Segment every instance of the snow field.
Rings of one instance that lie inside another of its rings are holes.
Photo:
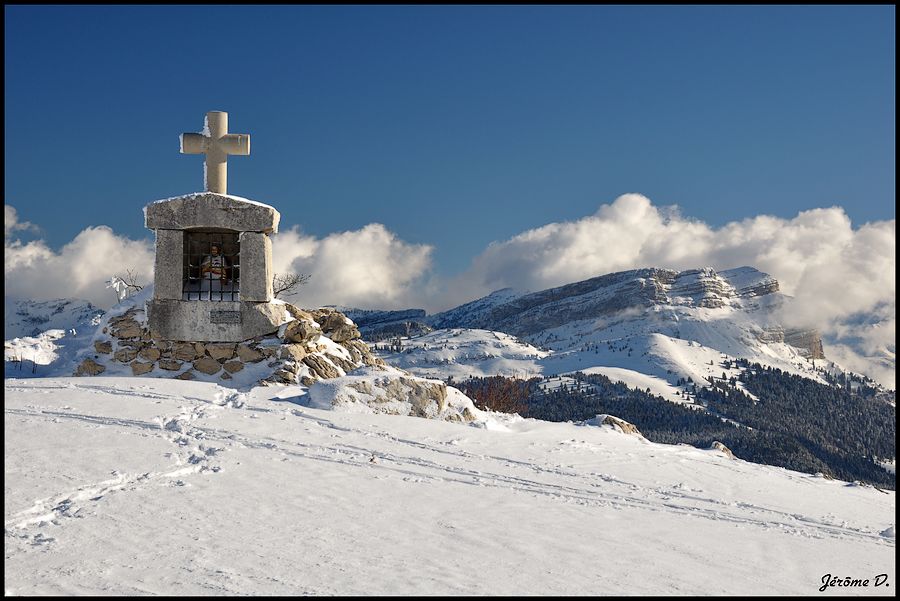
[[[894,584],[894,493],[726,458],[720,452],[657,444],[604,427],[549,423],[485,413],[475,427],[424,419],[326,410],[304,406],[305,387],[257,388],[243,394],[211,383],[141,378],[6,379],[5,458],[6,593],[11,594],[660,594],[815,594],[825,572],[863,578],[886,572]],[[860,594],[891,594],[893,587],[850,590]]]

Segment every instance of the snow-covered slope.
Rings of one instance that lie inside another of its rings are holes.
[[[89,343],[105,312],[85,301],[69,299],[60,299],[48,301],[17,300],[5,298],[4,350],[6,374],[11,376],[24,375],[46,375],[44,366],[54,363],[69,363],[78,351]]]
[[[307,405],[303,386],[258,388],[242,394],[212,383],[157,379],[96,378],[5,380],[5,593],[17,595],[301,595],[816,595],[825,574],[870,580],[869,587],[836,592],[893,595],[895,584],[895,493],[732,459],[720,451],[654,444],[605,426],[539,422],[482,413],[472,426],[424,419],[317,409]],[[871,580],[883,573],[891,586],[874,587]]]
[[[435,328],[470,327],[479,327],[474,324],[483,319],[487,319],[496,308],[509,303],[523,296],[528,293],[510,288],[505,288],[496,291],[482,298],[467,303],[455,308],[429,317],[428,322]]]
[[[674,385],[681,379],[702,383],[713,377],[736,374],[721,365],[738,357],[824,382],[823,372],[845,371],[823,356],[821,340],[815,330],[793,330],[780,323],[781,309],[792,300],[781,293],[776,279],[749,266],[720,272],[707,268],[680,272],[651,268],[616,273],[525,295],[505,290],[427,319],[434,327],[497,331],[517,336],[537,349],[550,352],[520,369],[521,373],[551,375],[604,368],[627,383],[648,387],[673,400],[679,400]],[[425,353],[417,337],[405,342],[411,353],[383,355],[389,363],[396,362],[415,372],[426,366],[430,377],[441,377],[441,371],[434,366],[433,352]],[[474,342],[448,359],[444,375],[485,375],[483,365],[471,365],[466,356],[479,356]],[[435,339],[448,336],[439,330],[429,336]],[[495,364],[502,366],[502,351]]]
[[[4,335],[7,340],[18,337],[35,336],[52,329],[67,330],[96,326],[98,319],[104,312],[87,301],[72,299],[59,299],[48,301],[17,300],[4,297]]]
[[[458,380],[472,376],[503,375],[513,377],[529,377],[542,374],[543,368],[540,362],[551,354],[505,333],[474,329],[446,329],[404,340],[400,352],[382,351],[382,355],[388,363],[422,376],[445,379],[450,376]],[[390,347],[383,344],[373,346],[380,349]]]

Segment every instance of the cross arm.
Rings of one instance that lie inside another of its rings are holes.
[[[210,138],[199,133],[184,133],[180,135],[180,152],[184,154],[202,154],[208,151]]]
[[[235,155],[250,155],[250,135],[246,134],[227,134],[216,140],[217,144],[226,154]]]

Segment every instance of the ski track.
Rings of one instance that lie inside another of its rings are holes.
[[[224,406],[230,403],[235,406],[241,406],[248,396],[244,393],[221,389],[216,392],[213,399],[176,394],[161,393],[148,390],[149,386],[130,386],[124,389],[116,386],[84,383],[70,383],[64,385],[35,383],[21,383],[16,386],[8,386],[4,389],[8,392],[40,392],[58,390],[84,390],[99,394],[107,394],[111,396],[119,396],[123,393],[142,398],[164,401],[164,400],[193,401],[202,404],[210,404]]]
[[[878,533],[742,502],[729,503],[669,487],[639,486],[596,471],[586,475],[555,466],[542,466],[505,457],[475,453],[402,438],[383,432],[344,427],[294,408],[283,413],[323,428],[370,438],[415,453],[407,454],[336,442],[330,445],[294,441],[268,436],[252,437],[198,423],[208,416],[207,409],[273,412],[277,410],[246,406],[247,395],[221,389],[210,399],[140,391],[140,386],[126,392],[149,399],[191,401],[198,404],[182,406],[178,413],[158,416],[153,422],[61,411],[6,409],[7,414],[83,421],[87,423],[157,432],[173,446],[174,465],[165,471],[130,474],[113,473],[114,477],[34,501],[31,507],[15,513],[4,523],[7,535],[32,540],[33,545],[49,544],[56,539],[31,530],[49,525],[64,526],[67,520],[85,518],[96,514],[107,497],[162,485],[184,485],[182,478],[221,471],[218,454],[233,445],[264,452],[274,452],[293,459],[322,461],[376,471],[409,482],[424,483],[446,481],[465,485],[494,487],[551,498],[556,501],[609,508],[672,512],[696,518],[722,521],[763,529],[779,529],[791,535],[817,538],[854,539],[894,546],[894,541]],[[113,386],[76,384],[68,386],[26,386],[7,389],[20,390],[81,388],[101,394],[119,395],[124,391]],[[556,476],[582,483],[578,487],[552,481]],[[498,473],[499,466],[512,473]],[[576,441],[562,441],[562,446]]]
[[[6,535],[33,540],[32,544],[47,544],[56,540],[52,537],[46,537],[42,532],[32,535],[27,531],[33,527],[62,526],[69,519],[80,519],[94,514],[107,496],[124,491],[135,491],[157,484],[183,486],[185,482],[177,478],[198,473],[221,471],[221,467],[209,461],[222,449],[206,445],[202,441],[206,431],[191,426],[194,422],[206,415],[200,405],[182,407],[178,414],[159,416],[152,422],[138,420],[74,413],[64,411],[5,409],[5,414],[45,417],[55,420],[70,419],[103,426],[116,426],[147,431],[157,431],[175,447],[170,456],[174,457],[175,463],[170,470],[132,474],[113,472],[114,478],[99,482],[82,485],[72,490],[35,501],[31,507],[13,514],[11,519],[5,520]],[[108,386],[76,385],[72,386],[45,386],[50,389],[80,388],[115,395],[124,391]],[[196,400],[209,404],[209,400],[151,393],[137,395],[147,398],[158,398]],[[239,393],[228,395],[219,392],[214,399],[233,404]]]

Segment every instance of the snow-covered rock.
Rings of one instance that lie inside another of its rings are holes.
[[[587,425],[600,426],[609,426],[625,434],[633,435],[644,438],[638,428],[633,424],[625,420],[609,414],[598,414],[595,418],[583,422]]]
[[[416,377],[396,368],[360,368],[347,376],[315,382],[309,389],[308,395],[310,406],[321,408],[338,408],[346,411],[414,416],[447,421],[471,421],[475,419],[477,410],[471,400],[458,390],[440,381]]]

